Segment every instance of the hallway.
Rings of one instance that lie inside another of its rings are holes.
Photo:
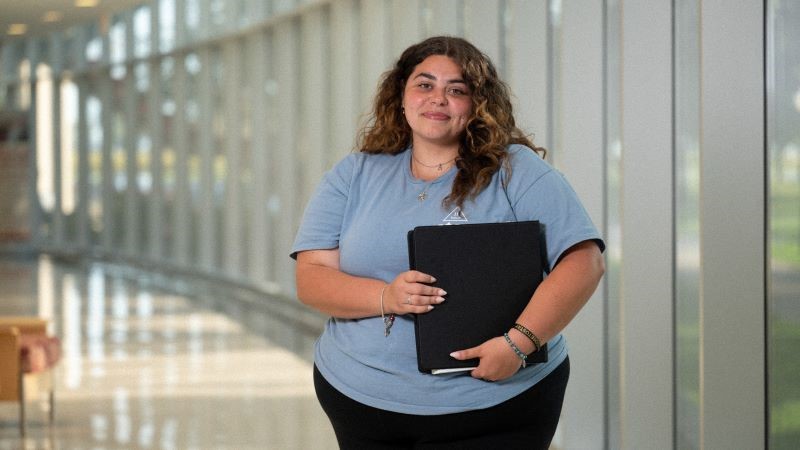
[[[314,395],[311,373],[311,350],[322,319],[306,311],[301,305],[249,292],[174,275],[148,273],[142,270],[106,263],[57,261],[46,256],[38,259],[0,259],[0,315],[38,315],[52,319],[52,331],[62,338],[64,355],[56,371],[55,426],[48,432],[46,410],[34,401],[28,403],[28,435],[24,441],[19,440],[17,404],[0,402],[0,450],[13,449],[314,449],[337,448],[332,430]]]

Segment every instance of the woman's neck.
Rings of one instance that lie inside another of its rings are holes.
[[[449,170],[455,163],[458,156],[458,148],[444,148],[440,147],[436,148],[426,147],[422,150],[417,147],[412,147],[411,152],[410,164],[411,172],[414,177],[425,181],[429,181],[438,178]]]
[[[427,165],[432,165],[447,161],[457,157],[460,146],[458,144],[452,145],[437,145],[425,142],[412,142],[412,151],[417,160]]]

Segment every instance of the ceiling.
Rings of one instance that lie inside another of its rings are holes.
[[[88,0],[0,0],[0,41],[17,38],[8,34],[9,28],[12,24],[25,24],[27,29],[21,38],[40,35],[67,28],[73,25],[91,22],[104,18],[108,18],[112,13],[129,9],[136,5],[149,2],[142,0],[95,0],[96,6],[90,7],[79,7],[75,5]],[[49,15],[59,17],[57,21],[45,22],[45,15],[50,11],[55,11]]]

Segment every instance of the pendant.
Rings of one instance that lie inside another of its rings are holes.
[[[440,173],[443,169],[443,166],[441,162],[438,166],[438,170]]]
[[[390,333],[391,327],[392,327],[395,320],[395,314],[389,314],[391,315],[385,317],[384,320],[385,333],[385,337],[388,337]]]
[[[427,195],[428,194],[424,191],[418,195],[418,200],[420,201],[424,201],[426,199]]]

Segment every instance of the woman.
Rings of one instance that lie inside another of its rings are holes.
[[[300,301],[331,316],[315,348],[315,385],[320,403],[330,418],[341,448],[548,448],[557,424],[569,372],[566,345],[560,332],[580,310],[595,289],[603,272],[602,241],[576,196],[562,176],[539,157],[534,146],[515,125],[508,90],[488,58],[466,40],[453,37],[432,37],[405,50],[392,70],[384,74],[374,104],[372,120],[360,135],[359,151],[344,158],[325,177],[309,203],[292,250],[296,261],[297,290]],[[433,275],[408,270],[406,232],[420,225],[499,222],[537,219],[544,225],[550,272],[509,331],[478,346],[452,353],[455,359],[479,358],[479,366],[466,374],[432,375],[417,371],[413,314],[425,314],[447,299],[446,291],[430,286]],[[523,356],[533,352],[548,342],[548,362],[522,368]]]

